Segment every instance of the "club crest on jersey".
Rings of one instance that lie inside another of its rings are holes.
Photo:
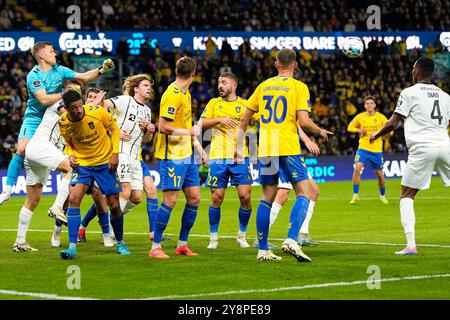
[[[95,126],[93,122],[89,122],[88,125],[91,130],[95,129]]]
[[[222,108],[222,106],[220,104],[218,107],[218,110],[221,110]]]
[[[171,107],[173,106],[169,107],[168,108],[167,114],[168,113],[170,115],[174,115],[175,113],[175,107]]]
[[[241,109],[241,106],[237,106],[235,107],[236,113],[240,113]]]
[[[41,86],[41,82],[38,80],[34,81],[33,82],[33,87],[37,88],[37,87]]]

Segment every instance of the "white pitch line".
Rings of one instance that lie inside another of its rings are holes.
[[[202,293],[196,294],[174,295],[144,298],[135,300],[153,300],[176,299],[196,298],[201,297],[219,296],[240,294],[257,293],[267,293],[283,291],[288,291],[308,289],[330,287],[348,286],[365,284],[370,283],[370,284],[382,282],[391,282],[407,280],[416,280],[438,278],[445,278],[450,277],[450,274],[439,274],[437,275],[422,275],[393,278],[388,278],[377,280],[360,280],[348,282],[341,282],[327,283],[306,285],[302,286],[284,287],[268,289],[259,289],[241,290],[218,292]]]
[[[61,296],[54,294],[39,293],[29,292],[21,292],[13,290],[1,290],[0,288],[0,294],[6,295],[27,296],[38,298],[48,299],[67,300],[99,300],[94,298],[79,297]]]
[[[139,298],[137,299],[133,298],[123,299],[121,300],[153,300],[176,299],[194,298],[203,297],[218,296],[253,293],[267,293],[285,291],[289,291],[320,288],[359,285],[370,283],[371,284],[385,282],[394,282],[408,280],[418,280],[438,278],[446,278],[450,277],[450,274],[439,274],[435,275],[421,275],[382,279],[378,280],[359,280],[347,282],[338,282],[306,285],[302,286],[282,287],[278,288],[262,289],[238,290],[218,292],[214,292],[182,295],[172,295],[156,297]],[[0,290],[0,294],[8,295],[27,296],[38,298],[64,300],[98,300],[100,299],[85,297],[81,297],[61,296],[53,294],[26,292],[21,292],[13,290]]]
[[[350,241],[330,240],[317,240],[317,242],[322,243],[357,245],[367,245],[390,246],[404,246],[404,243],[394,243],[372,242],[362,242],[358,241],[354,242]],[[417,246],[424,247],[446,248],[450,248],[450,245],[432,244],[416,244]],[[28,232],[37,232],[52,233],[54,230],[33,229],[29,229]],[[148,233],[144,232],[124,232],[125,235],[148,235]],[[201,234],[190,234],[189,237],[209,238],[211,235]],[[235,239],[237,236],[221,235],[220,234],[219,238],[228,239]],[[0,232],[17,232],[17,229],[0,229]],[[284,241],[286,238],[269,238],[269,240],[274,241]],[[101,234],[101,231],[88,231],[87,234]],[[178,234],[168,233],[164,233],[165,235],[172,236],[178,236]],[[257,239],[254,237],[246,237],[252,240]],[[67,231],[63,229],[62,233],[67,233]]]

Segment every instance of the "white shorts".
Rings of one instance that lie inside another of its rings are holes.
[[[293,189],[293,187],[291,183],[289,182],[282,182],[281,179],[279,179],[278,188],[286,189],[291,190]],[[308,179],[312,179],[312,177],[310,173],[309,174],[309,170],[307,173]]]
[[[42,140],[36,141],[31,140],[27,145],[25,152],[30,165],[30,166],[34,167],[39,166],[47,168],[54,171],[67,156],[54,145],[49,141]]]
[[[446,187],[450,186],[450,146],[446,147],[437,147],[413,146],[409,151],[408,160],[403,174],[402,185],[408,187],[421,190],[427,189],[429,188],[433,171],[437,171],[440,175],[444,186]]]
[[[24,163],[24,165],[26,173],[26,185],[29,186],[33,186],[38,184],[42,184],[44,186],[47,184],[48,178],[51,171],[49,168],[40,165],[29,161],[28,158],[25,158]]]
[[[131,183],[131,190],[143,190],[143,173],[141,163],[138,159],[135,159],[124,153],[119,153],[119,165],[117,169],[117,174],[121,183],[125,183],[126,182]]]

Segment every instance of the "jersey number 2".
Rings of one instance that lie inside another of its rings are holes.
[[[263,96],[263,100],[264,100],[268,101],[266,103],[265,110],[268,110],[268,115],[267,119],[264,114],[261,117],[261,121],[264,123],[270,123],[273,117],[274,122],[278,124],[283,122],[286,117],[287,109],[287,100],[285,96],[279,96],[275,101],[273,107],[272,107],[271,103],[274,97],[275,96]],[[278,111],[278,107],[281,101],[282,105],[282,113],[280,117],[278,117],[279,112]]]
[[[435,100],[434,102],[432,111],[430,115],[431,119],[437,119],[439,122],[439,126],[440,124],[441,126],[443,117],[442,117],[439,105],[439,100]]]

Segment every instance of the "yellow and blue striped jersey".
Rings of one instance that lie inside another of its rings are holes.
[[[260,114],[260,131],[259,138],[258,157],[277,156],[300,155],[301,151],[297,126],[297,111],[311,111],[310,102],[310,96],[308,88],[303,82],[296,80],[291,77],[276,76],[261,83],[257,88],[248,101],[248,108],[253,111]]]
[[[84,117],[80,121],[74,122],[70,121],[67,116],[67,111],[60,116],[59,123],[60,131],[66,142],[66,146],[65,150],[66,154],[75,156],[80,166],[96,166],[109,163],[112,153],[119,153],[120,130],[112,115],[106,111],[103,107],[91,104],[83,106],[85,113]]]
[[[228,101],[218,97],[210,100],[206,106],[200,118],[210,119],[223,118],[228,118],[233,119],[236,123],[236,129],[228,129],[224,124],[219,124],[212,128],[212,142],[211,140],[209,159],[232,159],[236,148],[237,138],[237,131],[239,122],[247,106],[247,102],[245,99],[238,97],[232,101]],[[248,157],[248,148],[244,145],[244,151],[245,157]]]
[[[160,117],[170,120],[172,125],[175,127],[183,129],[188,129],[192,128],[191,96],[189,91],[183,92],[180,87],[173,83],[166,89],[161,99],[160,108]],[[158,133],[156,148],[155,157],[159,159],[176,160],[187,158],[192,155],[192,137],[187,135],[181,136]]]
[[[382,114],[376,111],[375,114],[370,116],[366,112],[362,112],[356,116],[348,126],[348,132],[357,132],[357,128],[363,128],[366,132],[359,140],[359,149],[361,149],[372,152],[383,152],[383,143],[381,137],[373,142],[371,145],[370,138],[371,134],[376,132],[381,129],[383,125],[387,122],[387,118]]]

